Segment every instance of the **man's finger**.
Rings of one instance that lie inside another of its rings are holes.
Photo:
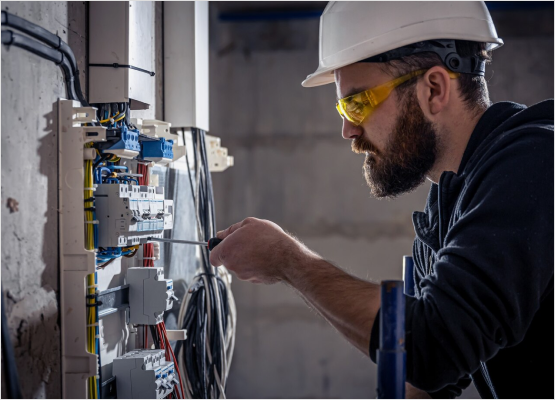
[[[211,250],[209,256],[210,264],[214,266],[214,267],[218,267],[222,265],[224,265],[224,261],[225,255],[228,250],[226,248],[229,244],[224,240]],[[224,232],[226,231],[221,231]]]
[[[222,254],[223,242],[222,242],[211,251],[209,255],[210,264],[215,267],[219,267],[219,266],[223,265]]]
[[[234,232],[242,226],[250,222],[254,219],[250,217],[243,220],[228,227],[227,229],[220,231],[217,232],[216,237],[220,239],[224,239],[232,233]]]
[[[241,221],[230,226],[224,230],[220,231],[217,232],[216,237],[220,239],[224,239],[239,228],[241,227],[242,221]]]

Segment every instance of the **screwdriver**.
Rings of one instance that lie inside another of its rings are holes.
[[[146,241],[152,241],[169,243],[173,243],[188,244],[205,246],[211,251],[220,243],[221,243],[223,239],[215,238],[211,238],[208,242],[194,241],[181,240],[171,239],[156,238],[152,237],[148,237]]]

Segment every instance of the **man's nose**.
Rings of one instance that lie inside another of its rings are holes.
[[[355,139],[362,135],[363,133],[363,129],[359,126],[355,125],[345,118],[343,118],[342,133],[342,138],[350,140]]]

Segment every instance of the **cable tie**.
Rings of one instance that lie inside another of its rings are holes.
[[[86,224],[99,224],[99,220],[94,220],[92,221],[85,221]]]
[[[141,260],[157,260],[160,258],[150,257],[139,257],[136,259]]]
[[[90,187],[85,187],[84,190],[86,190],[95,191],[96,189],[96,187],[92,187],[88,188]]]
[[[94,288],[98,287],[98,284],[92,284],[94,285],[90,285],[86,287],[87,289]]]
[[[96,339],[100,339],[100,335],[98,334],[96,334],[95,337]]]
[[[97,322],[93,324],[87,324],[86,327],[95,327],[99,326],[98,322]]]

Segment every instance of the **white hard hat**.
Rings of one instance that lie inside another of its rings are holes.
[[[334,82],[334,70],[353,63],[414,43],[437,39],[453,39],[488,43],[487,50],[492,50],[501,46],[504,42],[498,36],[491,18],[484,2],[466,1],[354,1],[337,2],[333,1],[328,3],[320,19],[319,68],[302,82],[303,87],[312,87]]]

